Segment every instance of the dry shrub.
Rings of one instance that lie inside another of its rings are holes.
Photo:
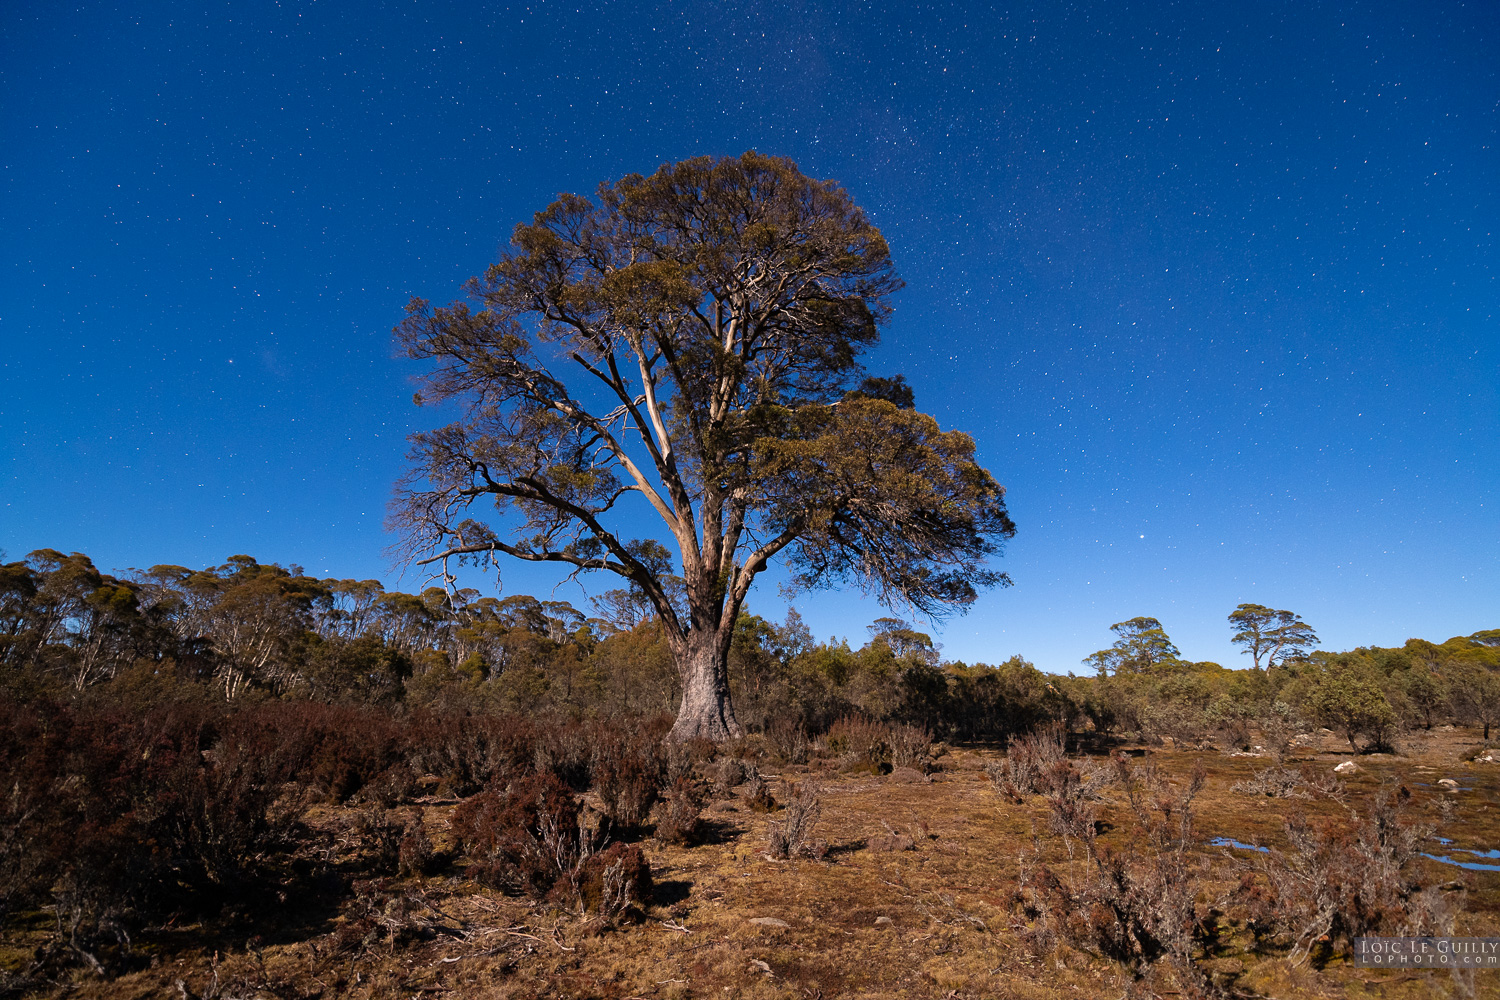
[[[596,926],[611,925],[649,899],[653,890],[650,866],[638,845],[617,843],[582,860],[572,875],[570,882],[579,910],[594,915]]]
[[[530,770],[535,756],[536,728],[529,720],[518,716],[479,716],[464,714],[418,713],[409,726],[409,766],[417,772],[436,775],[455,796],[470,796],[489,785],[502,785]]]
[[[846,716],[832,723],[823,741],[832,755],[838,758],[841,767],[848,770],[877,770],[889,759],[889,726],[857,716]]]
[[[1147,986],[1165,964],[1185,995],[1212,996],[1219,990],[1195,962],[1195,956],[1211,947],[1217,934],[1215,914],[1196,903],[1203,886],[1203,866],[1190,863],[1189,850],[1195,845],[1192,804],[1205,781],[1201,762],[1181,792],[1171,789],[1150,766],[1132,769],[1124,759],[1116,759],[1117,779],[1125,788],[1132,827],[1127,845],[1119,850],[1096,842],[1093,823],[1074,823],[1054,810],[1056,826],[1071,826],[1067,835],[1077,837],[1085,847],[1084,869],[1073,881],[1037,861],[1038,852],[1023,860],[1014,928],[1036,949],[1045,950],[1059,941],[1117,962],[1130,973],[1134,986]]]
[[[366,808],[355,811],[347,820],[346,843],[364,855],[364,869],[379,875],[394,875],[399,868],[401,844],[407,830],[396,814],[380,808]]]
[[[875,852],[895,852],[916,850],[919,841],[928,839],[932,836],[930,828],[924,820],[913,816],[912,822],[904,832],[885,819],[881,820],[885,833],[870,838],[867,843],[868,849]]]
[[[433,874],[437,866],[438,859],[428,832],[420,809],[406,826],[398,848],[398,874],[409,877]]]
[[[767,813],[774,811],[777,807],[777,803],[771,792],[768,784],[754,765],[748,765],[745,781],[745,803],[753,811]]]
[[[697,785],[688,777],[679,777],[664,798],[660,806],[654,834],[657,839],[670,843],[689,845],[697,842],[702,832],[700,813],[702,806],[702,794]]]
[[[1312,799],[1326,798],[1342,801],[1345,795],[1344,785],[1335,774],[1308,767],[1297,770],[1278,764],[1257,772],[1251,778],[1235,783],[1230,789],[1238,793],[1279,798]]]
[[[890,761],[894,769],[907,768],[926,770],[931,760],[929,752],[932,746],[932,735],[926,728],[904,724],[891,727],[887,737],[890,755]]]
[[[821,804],[815,788],[809,785],[792,784],[788,790],[787,799],[781,821],[771,821],[768,825],[769,856],[775,859],[783,860],[800,855],[822,857],[827,847],[812,840],[811,834],[821,814]]]
[[[807,731],[800,720],[783,717],[778,717],[766,727],[765,734],[767,741],[779,760],[788,764],[802,765],[808,763],[810,746]]]
[[[1066,733],[1061,724],[1055,723],[1036,729],[1018,738],[1012,738],[1009,742],[1007,758],[988,764],[986,770],[991,780],[1006,798],[1017,804],[1023,802],[1026,795],[1048,793],[1051,789],[1049,778],[1053,765],[1066,760]]]
[[[580,831],[578,808],[570,789],[551,774],[538,774],[518,780],[503,792],[488,790],[465,801],[455,811],[450,822],[454,833],[471,862],[469,874],[480,882],[540,900],[547,897],[559,880],[571,873],[592,847],[592,840]]]
[[[81,961],[100,974],[128,969],[136,960],[131,938],[137,929],[175,913],[211,914],[252,890],[267,858],[290,845],[307,798],[289,780],[305,761],[304,744],[279,739],[276,710],[249,709],[230,715],[203,705],[171,705],[138,713],[94,708],[29,707],[50,729],[33,752],[11,746],[0,763],[9,773],[5,809],[13,825],[6,829],[0,863],[8,905],[50,903],[59,935],[39,961],[50,969]],[[29,731],[24,722],[16,728],[23,738]]]
[[[1063,837],[1071,855],[1071,840],[1079,839],[1091,842],[1095,829],[1096,813],[1079,771],[1067,759],[1048,763],[1040,781],[1048,788],[1047,798],[1049,809],[1048,827],[1051,831]]]
[[[718,763],[717,768],[712,772],[713,776],[715,794],[723,798],[730,798],[734,788],[745,782],[750,772],[745,762],[737,758],[726,758]]]
[[[570,721],[538,726],[532,764],[535,771],[549,774],[576,791],[583,791],[589,788],[593,775],[592,770],[595,758],[596,740],[601,734],[612,735],[616,738],[630,730],[630,726],[597,724],[592,726]]]
[[[664,764],[663,788],[672,788],[680,778],[695,779],[700,767],[711,764],[717,755],[719,747],[710,740],[698,736],[684,741],[663,744]]]
[[[596,729],[591,772],[593,786],[603,803],[606,814],[616,826],[629,830],[637,829],[645,822],[652,806],[661,794],[666,767],[663,745],[649,734],[629,734],[617,726],[600,724]]]
[[[393,886],[388,879],[355,880],[352,886],[353,896],[343,907],[345,920],[330,936],[335,952],[361,954],[382,943],[389,950],[420,940],[430,939],[435,935],[433,922],[419,914],[427,904],[427,900],[408,886]],[[275,991],[267,991],[274,995],[285,995]],[[261,995],[259,990],[251,995]]]
[[[1243,879],[1230,900],[1245,908],[1250,926],[1263,944],[1289,948],[1294,965],[1315,957],[1320,965],[1341,948],[1352,949],[1354,938],[1364,935],[1417,936],[1451,934],[1456,904],[1449,903],[1438,890],[1421,886],[1414,863],[1432,829],[1403,818],[1412,796],[1406,787],[1382,786],[1363,815],[1351,810],[1347,818],[1312,821],[1298,811],[1287,818],[1285,827],[1291,850],[1271,850],[1253,859],[1238,861]]]

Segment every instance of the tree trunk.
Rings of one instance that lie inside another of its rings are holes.
[[[683,693],[675,723],[667,738],[671,743],[700,738],[721,742],[742,736],[743,731],[736,718],[730,698],[727,663],[728,642],[720,642],[715,635],[690,636],[684,656],[678,663],[683,683]]]

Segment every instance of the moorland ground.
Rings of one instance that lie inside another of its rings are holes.
[[[1004,753],[986,746],[939,747],[928,767],[884,774],[813,752],[807,764],[778,763],[754,738],[733,748],[759,764],[774,796],[788,801],[792,784],[816,791],[819,807],[810,854],[774,861],[767,846],[770,825],[785,822],[785,809],[761,812],[747,801],[747,785],[708,792],[695,844],[669,844],[636,831],[651,871],[651,890],[609,923],[564,906],[490,888],[473,880],[450,824],[461,803],[431,783],[392,808],[318,804],[304,814],[306,848],[269,892],[213,921],[173,923],[137,932],[134,968],[103,978],[85,968],[30,988],[57,997],[599,997],[603,998],[1114,997],[1125,994],[1192,995],[1197,988],[1163,959],[1141,979],[1078,936],[1041,937],[1017,894],[1022,878],[1043,864],[1065,882],[1082,879],[1086,845],[1055,833],[1046,795],[1006,799],[987,771]],[[1218,838],[1288,850],[1286,817],[1301,814],[1336,826],[1390,792],[1407,801],[1397,822],[1423,831],[1422,852],[1461,861],[1500,845],[1500,765],[1469,760],[1482,744],[1478,730],[1444,727],[1410,734],[1396,755],[1362,755],[1335,797],[1278,798],[1235,789],[1270,764],[1265,757],[1131,742],[1072,742],[1070,758],[1084,769],[1123,754],[1134,768],[1154,764],[1166,789],[1183,789],[1200,763],[1207,773],[1193,810],[1187,866],[1201,914],[1227,899],[1260,852],[1209,844]],[[1356,968],[1342,946],[1297,950],[1268,943],[1224,906],[1221,930],[1209,947],[1195,946],[1193,963],[1211,989],[1262,997],[1381,997],[1500,996],[1500,970],[1472,974]],[[1419,855],[1405,873],[1447,901],[1456,935],[1500,935],[1500,870],[1463,868]],[[408,825],[420,813],[440,861],[430,874],[381,874],[365,829]],[[1097,849],[1146,850],[1121,785],[1105,781],[1096,791]],[[0,961],[15,972],[56,928],[40,911],[11,925]],[[1349,757],[1347,743],[1326,730],[1296,748],[1287,764],[1319,777]],[[708,776],[717,763],[703,759],[696,769]]]

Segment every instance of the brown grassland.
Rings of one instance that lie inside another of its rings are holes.
[[[1053,998],[1193,995],[1168,970],[1136,984],[1120,964],[1063,943],[1036,952],[1016,896],[1024,855],[1031,853],[1066,878],[1086,864],[1082,845],[1049,833],[1048,803],[1038,795],[1017,806],[998,793],[984,767],[1002,755],[992,748],[957,746],[939,755],[933,772],[847,773],[818,755],[807,765],[762,765],[774,795],[785,801],[790,782],[817,788],[822,810],[812,833],[822,857],[769,858],[767,828],[782,815],[749,809],[744,786],[705,805],[703,834],[693,847],[642,839],[655,887],[625,918],[607,925],[562,908],[486,889],[468,878],[448,824],[457,800],[425,796],[384,818],[404,824],[420,811],[439,857],[451,853],[435,874],[351,881],[336,874],[369,870],[370,839],[339,836],[360,818],[355,807],[315,806],[305,822],[328,833],[322,858],[292,860],[280,893],[221,926],[166,926],[134,942],[150,965],[108,980],[84,972],[41,993],[81,998],[550,997],[647,998],[987,997]],[[1410,734],[1398,755],[1365,755],[1347,781],[1344,801],[1270,798],[1232,789],[1269,763],[1257,757],[1138,744],[1072,746],[1073,757],[1150,759],[1170,785],[1183,786],[1199,760],[1206,766],[1206,783],[1196,801],[1191,867],[1202,872],[1198,903],[1205,910],[1233,889],[1250,851],[1207,846],[1216,836],[1283,848],[1289,808],[1338,819],[1397,782],[1412,792],[1404,820],[1427,825],[1458,847],[1485,850],[1500,845],[1500,766],[1466,761],[1478,744],[1479,731],[1447,728]],[[1231,996],[1381,998],[1500,996],[1500,970],[1469,974],[1355,968],[1342,951],[1301,960],[1282,949],[1255,948],[1249,931],[1232,923],[1194,962]],[[1471,871],[1419,857],[1418,878],[1460,904],[1453,933],[1471,936],[1500,935],[1500,871]],[[1117,784],[1097,802],[1101,845],[1127,846],[1132,823]],[[1348,756],[1346,744],[1326,731],[1291,760],[1325,773]],[[38,918],[30,927],[13,925],[0,964],[18,969],[50,929]],[[1460,791],[1437,787],[1442,778],[1457,779]],[[1451,853],[1434,840],[1423,851]]]

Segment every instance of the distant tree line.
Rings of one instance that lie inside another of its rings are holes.
[[[561,601],[429,587],[418,595],[385,590],[379,582],[314,578],[296,566],[267,565],[241,554],[206,570],[163,564],[117,577],[100,571],[86,555],[45,549],[0,566],[0,660],[11,697],[159,699],[189,695],[233,705],[276,699],[417,709],[561,714],[570,717],[673,714],[681,695],[679,675],[650,600],[632,590],[607,591],[587,612]],[[1244,603],[1228,616],[1233,639],[1253,661],[1249,670],[1184,660],[1157,618],[1141,616],[1112,626],[1118,641],[1085,659],[1095,676],[1048,676],[1017,655],[995,665],[943,660],[931,636],[896,618],[878,619],[862,645],[816,641],[794,610],[780,623],[746,612],[739,616],[730,653],[730,681],[741,718],[752,733],[785,726],[816,733],[847,715],[924,726],[939,737],[960,740],[1002,739],[1054,720],[1075,729],[1182,739],[1245,739],[1255,723],[1279,712],[1335,730],[1361,749],[1388,748],[1401,729],[1457,722],[1489,729],[1500,720],[1500,629],[1437,643],[1414,638],[1401,647],[1321,652],[1314,630],[1293,613]]]
[[[1082,692],[1080,708],[1094,731],[1132,732],[1190,740],[1213,738],[1244,745],[1269,724],[1278,729],[1311,725],[1328,728],[1348,740],[1353,750],[1391,750],[1401,731],[1453,723],[1479,726],[1488,741],[1491,726],[1500,721],[1500,629],[1484,630],[1438,643],[1412,638],[1399,648],[1363,647],[1341,652],[1315,650],[1320,639],[1296,613],[1243,603],[1228,616],[1233,641],[1253,661],[1249,670],[1229,670],[1216,663],[1185,661],[1157,619],[1143,616],[1110,626],[1118,641],[1083,660],[1098,674]]]
[[[680,678],[651,602],[632,590],[606,591],[587,612],[565,602],[525,596],[483,597],[475,590],[429,587],[418,595],[386,590],[377,580],[317,579],[295,566],[268,565],[241,554],[206,570],[162,564],[116,576],[101,572],[85,554],[44,549],[0,566],[0,654],[6,692],[13,697],[145,699],[194,697],[235,706],[269,699],[476,712],[554,713],[569,716],[672,714],[681,696]],[[993,667],[942,661],[930,636],[895,618],[880,619],[858,649],[843,641],[816,642],[794,610],[780,623],[742,612],[730,651],[730,678],[741,717],[753,732],[780,724],[817,732],[844,715],[917,723],[958,739],[1002,738],[1046,720],[1074,715],[1067,693],[1019,656]]]

